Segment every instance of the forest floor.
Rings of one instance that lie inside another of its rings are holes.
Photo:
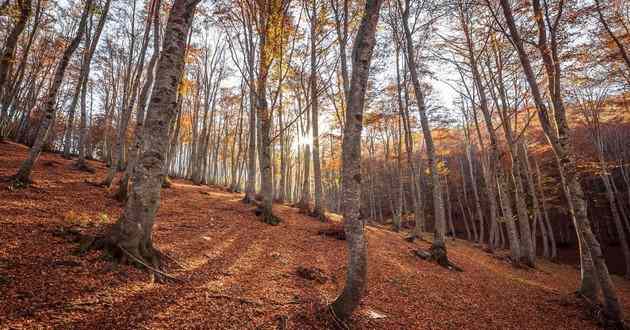
[[[148,273],[131,266],[112,264],[94,252],[81,256],[74,254],[77,245],[57,235],[58,230],[72,225],[93,233],[116,220],[123,205],[111,197],[112,192],[87,183],[104,177],[106,169],[102,163],[90,162],[97,174],[75,171],[70,161],[54,154],[43,154],[33,173],[34,185],[28,189],[10,190],[6,181],[0,184],[0,329],[34,329],[47,328],[70,329],[164,329],[187,328],[230,329],[275,329],[283,322],[289,330],[327,327],[325,319],[315,312],[334,299],[343,287],[346,262],[346,242],[317,234],[330,226],[301,214],[291,207],[276,204],[275,211],[283,223],[270,227],[258,220],[250,207],[240,202],[242,195],[176,180],[171,188],[165,189],[155,225],[154,240],[157,247],[179,261],[183,265],[168,271],[182,282],[150,283]],[[584,315],[584,307],[571,295],[579,283],[579,272],[575,267],[539,261],[537,269],[516,269],[504,260],[488,254],[462,240],[448,241],[450,259],[465,271],[453,272],[414,256],[413,249],[428,248],[427,242],[408,243],[403,234],[370,225],[367,229],[369,256],[369,292],[350,323],[353,329],[589,329],[598,326]],[[0,177],[12,175],[26,156],[27,148],[13,143],[0,143]],[[630,283],[615,275],[615,282],[626,312],[630,316]],[[298,276],[298,267],[314,267],[321,270],[319,281]]]

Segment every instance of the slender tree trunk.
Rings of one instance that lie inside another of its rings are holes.
[[[26,27],[29,18],[31,14],[31,0],[18,0],[17,3],[19,7],[20,13],[16,22],[12,30],[8,34],[3,48],[3,52],[0,56],[0,100],[5,100],[4,96],[9,93],[9,83],[8,79],[15,59],[15,54],[17,47],[19,37]],[[4,104],[1,105],[0,120],[0,141],[5,138],[6,125],[8,124],[7,111]],[[28,54],[24,54],[23,56],[28,56]]]
[[[130,256],[132,260],[140,260],[155,268],[160,268],[160,262],[159,255],[153,247],[152,232],[156,213],[159,208],[162,182],[164,175],[165,158],[168,150],[168,142],[169,126],[177,114],[178,107],[172,105],[177,103],[177,92],[184,68],[184,55],[186,47],[186,36],[192,24],[194,13],[198,0],[175,0],[171,10],[165,31],[163,52],[161,53],[156,72],[156,77],[151,99],[149,105],[150,110],[146,119],[146,128],[143,132],[144,139],[139,158],[133,171],[132,184],[129,197],[122,215],[106,237],[101,243],[105,243],[108,248],[114,248],[122,251],[124,256]]]
[[[143,141],[143,130],[147,101],[149,97],[149,93],[154,80],[154,70],[159,57],[160,41],[160,21],[159,16],[160,0],[152,0],[153,17],[152,20],[154,29],[153,32],[154,41],[153,39],[154,48],[152,56],[146,69],[146,79],[142,87],[138,100],[138,111],[136,115],[136,124],[134,128],[133,142],[130,147],[128,165],[119,185],[119,189],[117,195],[119,199],[126,201],[128,192],[128,181],[133,175],[133,171],[135,167]],[[150,24],[147,24],[147,30],[150,29]]]
[[[321,169],[320,154],[319,131],[319,94],[317,82],[317,44],[318,28],[317,1],[312,1],[311,23],[310,24],[311,33],[310,42],[311,50],[310,59],[311,65],[310,82],[311,104],[312,145],[314,192],[314,197],[315,203],[313,212],[313,216],[323,220],[325,219],[322,201],[322,188]]]
[[[383,0],[366,0],[365,11],[356,36],[352,56],[352,78],[347,99],[344,134],[342,147],[343,153],[343,198],[344,230],[346,234],[348,245],[348,266],[345,286],[342,293],[332,304],[332,310],[337,317],[343,320],[348,319],[359,304],[364,294],[367,282],[367,243],[364,233],[364,223],[360,218],[361,182],[361,133],[363,126],[363,110],[371,60],[374,47],[376,43],[375,34],[379,17],[379,13]]]
[[[548,44],[543,12],[538,0],[533,0],[534,16],[538,26],[539,41],[538,46],[543,59],[554,110],[555,130],[549,118],[549,114],[521,37],[516,25],[509,0],[500,0],[500,2],[513,44],[516,49],[535,103],[539,120],[547,138],[556,156],[563,187],[575,225],[580,243],[580,253],[582,257],[582,285],[579,291],[587,297],[596,297],[596,279],[602,291],[604,298],[605,314],[612,322],[621,323],[623,319],[623,313],[599,243],[591,228],[590,222],[587,216],[587,206],[577,172],[576,164],[569,144],[568,129],[564,107],[560,91],[560,65],[557,55],[557,47],[550,48]],[[595,272],[586,268],[584,263],[593,262]],[[552,43],[555,47],[555,36],[552,34]]]
[[[33,145],[30,150],[26,160],[21,165],[17,173],[14,178],[16,182],[23,184],[31,182],[31,171],[41,152],[44,144],[47,139],[49,130],[52,125],[55,116],[57,95],[63,81],[66,69],[72,56],[78,47],[81,40],[86,30],[88,17],[92,6],[92,0],[87,0],[81,17],[76,35],[65,50],[58,65],[44,105],[44,115],[42,118],[37,136]]]
[[[418,107],[422,129],[427,151],[427,160],[430,172],[432,188],[435,229],[435,236],[432,243],[431,248],[433,258],[441,265],[448,266],[449,264],[445,242],[446,224],[440,179],[437,169],[436,153],[430,128],[424,96],[424,92],[421,86],[415,57],[415,53],[411,31],[409,27],[409,0],[406,0],[405,8],[403,12],[403,28],[406,40],[407,60],[409,71],[411,76]]]
[[[76,165],[77,168],[90,170],[85,160],[86,159],[87,139],[87,117],[85,100],[87,91],[88,81],[90,73],[90,64],[106,22],[111,2],[111,0],[107,0],[101,12],[101,15],[92,41],[90,41],[89,33],[86,38],[86,45],[89,45],[89,49],[86,54],[84,60],[84,72],[82,76],[83,83],[81,99],[80,128],[79,126],[79,144],[78,142],[79,156]]]
[[[534,221],[539,223],[541,230],[542,239],[543,247],[543,258],[550,258],[549,249],[549,241],[550,241],[547,228],[544,221],[541,211],[541,205],[539,201],[535,183],[534,182],[526,144],[522,141],[520,145],[523,156],[524,162],[525,167],[524,168],[527,180],[526,180],[530,197],[532,201],[532,205],[534,214]],[[534,241],[536,236],[534,234]]]

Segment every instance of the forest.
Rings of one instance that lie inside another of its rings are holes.
[[[630,312],[630,1],[619,0],[0,0],[0,329],[627,329]]]

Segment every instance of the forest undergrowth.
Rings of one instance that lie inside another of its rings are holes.
[[[70,229],[94,235],[119,217],[123,205],[111,196],[116,192],[88,184],[105,175],[107,169],[103,163],[89,161],[96,174],[75,170],[72,161],[55,154],[45,153],[35,167],[32,187],[12,190],[7,179],[0,184],[0,302],[0,329],[61,328],[65,329],[128,328],[140,329],[201,328],[231,329],[322,328],[333,326],[322,312],[343,288],[346,263],[345,241],[321,233],[337,225],[338,216],[330,215],[332,223],[323,223],[288,206],[276,204],[275,211],[282,223],[270,227],[255,216],[253,207],[242,203],[243,195],[218,187],[196,186],[189,182],[175,179],[169,189],[164,189],[154,232],[154,245],[173,259],[167,272],[178,280],[152,283],[148,273],[130,265],[113,264],[97,250],[81,256],[76,253],[78,245],[67,237]],[[574,266],[556,264],[540,259],[536,269],[513,268],[501,252],[491,255],[463,240],[448,240],[449,259],[462,268],[464,272],[454,272],[415,256],[415,251],[430,248],[426,241],[406,242],[406,232],[395,233],[383,227],[368,226],[369,292],[348,325],[358,329],[583,329],[598,328],[597,322],[583,317],[584,305],[571,293],[579,285],[579,270]],[[0,178],[14,174],[27,151],[27,147],[7,142],[0,144]],[[630,306],[630,284],[619,277],[613,276],[623,306]]]

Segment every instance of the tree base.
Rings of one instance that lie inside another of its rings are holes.
[[[449,270],[454,271],[463,272],[463,269],[458,266],[454,264],[449,260],[446,252],[446,248],[443,246],[433,244],[429,250],[429,251],[418,250],[414,250],[414,254],[418,257],[424,260],[435,262],[439,265]]]
[[[602,329],[613,329],[624,330],[629,328],[623,320],[619,320],[606,314],[604,306],[584,295],[578,290],[572,294],[559,298],[557,302],[562,306],[577,305],[586,311],[589,318],[596,322]]]
[[[24,189],[30,187],[34,183],[32,179],[30,177],[26,178],[22,177],[18,175],[14,175],[16,176],[9,177],[9,187],[8,185],[9,190],[17,190]]]
[[[265,223],[274,226],[278,225],[281,223],[281,219],[274,215],[273,213],[269,212],[265,212],[265,210],[260,206],[258,206],[254,211],[256,215],[262,218],[261,220]]]
[[[129,264],[149,272],[151,275],[151,281],[165,282],[168,280],[180,281],[166,272],[164,267],[166,258],[173,260],[157,249],[153,247],[151,243],[127,248],[118,243],[112,230],[106,231],[106,234],[97,236],[84,235],[78,230],[71,228],[62,228],[53,233],[79,245],[75,253],[79,255],[84,255],[89,252],[98,250],[103,253],[102,257],[115,263],[124,264]]]

